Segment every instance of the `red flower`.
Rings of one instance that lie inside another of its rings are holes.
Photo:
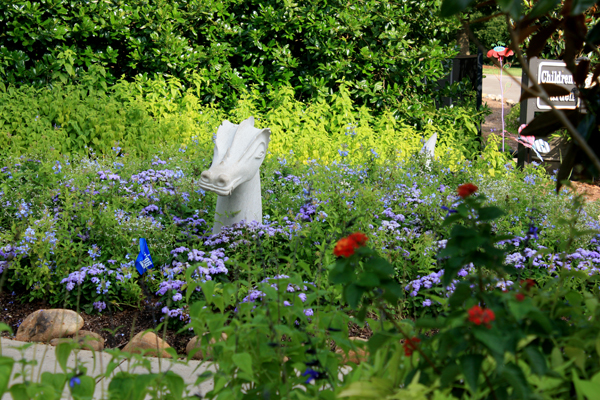
[[[348,236],[348,238],[354,240],[359,247],[362,246],[364,246],[368,240],[368,238],[365,234],[358,232],[357,232]]]
[[[526,289],[524,290],[528,291],[529,290],[536,285],[536,282],[534,280],[530,279],[520,280],[521,285]]]
[[[337,243],[334,249],[334,255],[339,257],[341,256],[345,257],[349,257],[354,254],[355,250],[360,247],[364,246],[368,239],[366,235],[359,232],[357,232],[352,234],[347,237],[340,239]]]
[[[521,293],[519,293],[515,294],[515,296],[516,300],[520,302],[524,300],[525,296]]]
[[[465,198],[477,192],[478,188],[477,186],[471,183],[465,183],[467,184],[460,185],[457,190],[459,196],[464,199]]]
[[[468,319],[476,325],[485,324],[487,328],[491,328],[490,322],[495,321],[495,316],[493,311],[489,309],[482,309],[479,305],[475,305],[468,311],[468,315],[469,315]]]
[[[414,338],[406,339],[403,345],[405,353],[406,356],[410,356],[412,355],[414,350],[416,350],[418,342],[419,343],[420,343],[420,339],[413,337]]]

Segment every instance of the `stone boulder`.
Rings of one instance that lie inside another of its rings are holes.
[[[142,354],[149,356],[159,357],[167,358],[171,358],[171,355],[164,350],[172,347],[165,341],[152,332],[140,332],[132,338],[128,344],[124,347],[122,351],[131,353]]]
[[[201,344],[199,341],[200,336],[194,336],[188,343],[186,347],[186,353],[188,357],[193,350],[198,349],[193,353],[192,359],[196,360],[200,360],[209,359],[211,355],[207,351],[207,354],[203,354],[203,352],[201,349]],[[221,338],[223,341],[227,340],[227,336],[225,333],[221,333]],[[209,342],[211,344],[215,344],[216,342],[215,338],[211,338]]]
[[[48,342],[55,338],[60,338],[73,335],[82,328],[84,321],[82,317],[74,311],[63,309],[52,309],[48,310],[38,310],[27,316],[18,328],[16,336],[16,340],[26,342]]]
[[[98,334],[90,331],[80,330],[75,335],[73,338],[61,338],[51,339],[50,344],[54,346],[66,341],[66,342],[75,340],[82,348],[87,349],[91,349],[95,351],[102,351],[104,348],[104,339]]]
[[[349,362],[357,364],[368,360],[369,353],[363,348],[368,340],[358,337],[352,337],[348,339],[352,341],[360,342],[355,349],[350,349],[347,354],[340,348],[336,348],[336,353],[342,355],[343,361],[345,363],[349,363]]]

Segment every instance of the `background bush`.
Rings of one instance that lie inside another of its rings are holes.
[[[40,86],[86,80],[86,71],[92,71],[99,86],[116,83],[121,77],[130,80],[139,75],[175,76],[188,86],[195,71],[203,82],[197,89],[202,103],[220,103],[227,109],[235,107],[237,101],[251,86],[267,94],[273,87],[283,85],[293,87],[295,98],[300,100],[335,93],[344,83],[351,99],[359,105],[367,105],[376,109],[397,108],[399,101],[431,103],[438,95],[437,80],[443,76],[442,61],[454,55],[454,41],[459,25],[455,19],[442,19],[437,15],[441,0],[393,2],[389,0],[370,2],[337,0],[326,2],[315,0],[294,3],[280,0],[258,1],[227,0],[219,2],[167,0],[86,2],[81,0],[32,2],[19,0],[0,3],[0,24],[6,26],[0,34],[0,80],[14,85],[29,84]]]
[[[229,112],[218,106],[203,105],[198,96],[202,83],[201,78],[195,74],[188,79],[194,83],[186,87],[177,77],[149,79],[138,75],[132,82],[121,80],[106,90],[71,84],[37,88],[28,85],[18,88],[10,87],[0,93],[0,151],[9,151],[15,154],[24,154],[40,149],[45,152],[52,148],[58,154],[113,155],[113,147],[129,153],[147,153],[160,146],[174,146],[184,152],[187,145],[194,144],[206,149],[212,147],[212,138],[224,118],[236,123],[251,116],[255,117],[257,126],[271,128],[272,134],[269,150],[276,155],[295,153],[293,159],[321,158],[325,160],[339,159],[346,151],[358,151],[353,157],[358,160],[369,159],[375,155],[403,159],[422,148],[422,140],[438,132],[438,154],[445,154],[453,160],[475,157],[478,152],[477,125],[483,114],[474,114],[469,107],[459,107],[422,114],[426,120],[416,127],[404,118],[397,118],[389,111],[376,113],[365,105],[358,106],[345,85],[336,93],[316,96],[313,100],[304,102],[295,99],[293,88],[283,87],[266,95],[253,91],[240,98]]]

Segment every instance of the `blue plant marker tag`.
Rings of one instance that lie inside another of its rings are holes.
[[[140,238],[139,243],[140,248],[140,252],[136,260],[135,264],[136,268],[140,275],[143,275],[146,270],[154,267],[153,263],[148,247],[147,243],[145,238]]]

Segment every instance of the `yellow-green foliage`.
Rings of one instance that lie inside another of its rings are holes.
[[[111,152],[112,146],[118,146],[131,153],[147,153],[163,146],[184,147],[194,143],[207,150],[212,149],[212,138],[218,127],[225,118],[236,124],[250,116],[255,116],[257,126],[271,128],[272,134],[269,148],[272,155],[303,160],[318,158],[326,162],[342,158],[337,150],[348,151],[353,161],[358,162],[373,158],[372,149],[379,155],[379,159],[403,159],[419,151],[426,139],[434,132],[438,133],[437,155],[451,162],[474,156],[479,147],[475,140],[476,128],[466,109],[453,123],[430,121],[423,130],[418,130],[387,112],[375,114],[365,107],[356,107],[344,87],[336,94],[321,97],[306,103],[294,100],[292,88],[281,87],[266,99],[253,90],[238,101],[236,108],[227,114],[216,107],[203,104],[198,96],[205,82],[198,75],[192,78],[193,86],[187,88],[176,78],[149,79],[141,76],[131,82],[121,81],[105,92],[72,85],[40,89],[25,87],[17,89],[11,87],[0,93],[0,150],[20,154],[33,151],[53,148],[62,153],[88,152],[89,147],[99,155]]]

